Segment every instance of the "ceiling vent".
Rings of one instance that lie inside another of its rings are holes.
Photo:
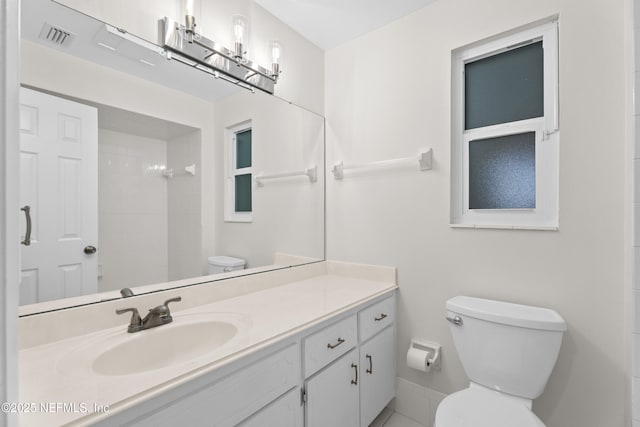
[[[40,38],[58,46],[67,46],[74,40],[76,35],[71,32],[64,29],[60,27],[55,26],[45,22],[39,36]]]

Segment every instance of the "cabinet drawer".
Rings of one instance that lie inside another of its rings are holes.
[[[392,296],[373,305],[359,312],[358,316],[360,328],[360,342],[364,342],[389,325],[395,322],[395,296]]]
[[[355,315],[329,326],[310,336],[304,339],[304,367],[305,379],[312,375],[320,369],[347,352],[357,344],[357,319]]]

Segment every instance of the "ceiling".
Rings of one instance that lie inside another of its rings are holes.
[[[275,16],[316,45],[324,50],[329,49],[376,29],[426,6],[436,0],[254,0]]]

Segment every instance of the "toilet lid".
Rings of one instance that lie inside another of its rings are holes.
[[[488,390],[484,390],[476,388],[470,388],[447,396],[438,407],[435,420],[435,427],[544,427],[544,425],[531,410],[521,403],[499,393]]]

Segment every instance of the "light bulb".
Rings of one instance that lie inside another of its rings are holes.
[[[271,75],[277,79],[281,71],[280,67],[282,59],[282,44],[278,41],[275,40],[270,42],[272,64],[271,65]]]
[[[278,41],[272,41],[271,44],[271,51],[272,63],[280,65],[281,64],[282,50],[282,46],[280,42]]]
[[[248,25],[247,20],[244,16],[240,15],[233,15],[233,33],[235,42],[234,47],[234,57],[238,60],[242,60],[245,53],[245,45],[248,40]]]
[[[233,30],[235,38],[235,42],[244,44],[247,31],[247,25],[246,18],[240,15],[236,15],[233,19]]]
[[[186,0],[185,7],[185,38],[188,43],[192,43],[194,38],[196,23],[194,15],[193,17],[194,9],[193,0]]]

